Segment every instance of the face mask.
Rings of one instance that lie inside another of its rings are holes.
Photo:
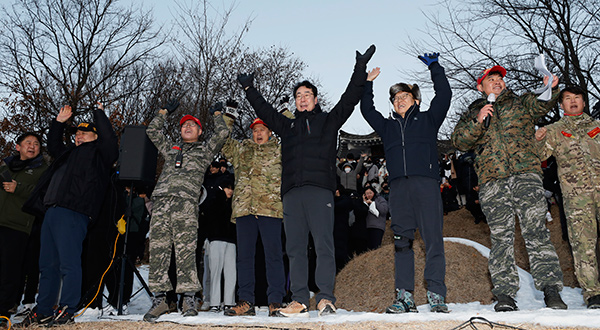
[[[347,167],[344,169],[345,173],[349,173],[351,170],[351,168]]]

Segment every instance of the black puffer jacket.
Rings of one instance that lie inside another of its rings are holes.
[[[53,120],[48,136],[48,150],[54,161],[49,168],[40,179],[28,201],[23,206],[23,211],[42,217],[46,210],[43,201],[52,177],[58,168],[64,164],[66,168],[65,174],[59,185],[59,191],[56,205],[84,214],[93,219],[97,218],[110,179],[109,175],[111,167],[118,157],[118,140],[109,120],[103,110],[95,109],[94,114],[94,121],[98,131],[98,139],[92,142],[84,143],[77,147],[73,144],[65,145],[63,141],[63,132],[66,124]]]
[[[365,65],[356,64],[351,80],[340,100],[329,112],[323,112],[318,103],[312,111],[296,111],[294,119],[290,119],[276,111],[260,94],[253,86],[246,90],[246,97],[260,118],[281,138],[282,154],[282,196],[292,188],[307,185],[317,186],[336,192],[336,175],[335,162],[338,131],[349,117],[361,98],[366,80]]]

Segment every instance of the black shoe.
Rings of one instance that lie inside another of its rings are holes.
[[[254,304],[250,302],[244,300],[240,300],[236,305],[225,309],[224,311],[224,315],[227,316],[256,316]]]
[[[26,315],[22,322],[15,324],[14,325],[15,328],[26,328],[37,324],[41,325],[46,324],[52,321],[54,317],[53,315],[42,315],[37,313],[37,307],[35,307],[30,313]]]
[[[511,297],[507,295],[503,294],[496,295],[497,303],[494,307],[495,312],[504,312],[517,311],[518,309],[514,299]]]
[[[596,295],[594,296],[593,296],[588,299],[587,306],[588,309],[600,309],[600,295]]]
[[[547,286],[543,288],[544,296],[544,300],[547,307],[553,309],[567,309],[568,307],[564,302],[561,297],[559,291],[559,287],[557,286]]]
[[[72,314],[68,312],[67,311],[68,306],[64,306],[58,310],[56,317],[47,324],[46,327],[51,327],[61,325],[74,323],[74,318]]]

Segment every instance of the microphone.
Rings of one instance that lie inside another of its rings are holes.
[[[488,95],[487,99],[487,103],[492,105],[493,106],[496,100],[496,95],[493,93],[492,93]],[[491,119],[491,115],[487,115],[484,119],[484,127],[487,129],[489,127]]]

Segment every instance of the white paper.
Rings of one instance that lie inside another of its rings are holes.
[[[545,62],[545,58],[543,54],[541,54],[535,58],[534,67],[544,76],[549,76],[548,83],[542,87],[535,90],[534,93],[539,94],[538,99],[542,101],[549,101],[552,96],[552,90],[553,76],[547,68]]]

